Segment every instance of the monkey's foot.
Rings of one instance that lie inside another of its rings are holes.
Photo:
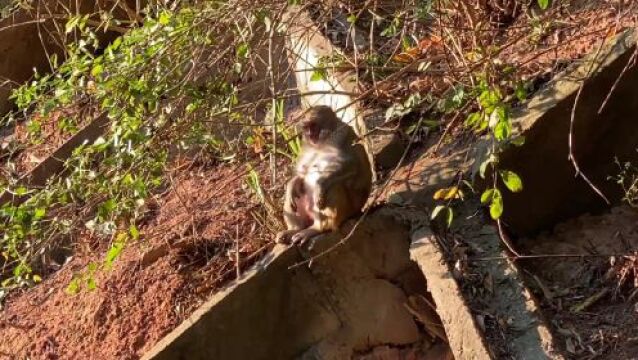
[[[292,243],[295,244],[299,245],[303,245],[309,240],[313,237],[322,233],[321,231],[312,228],[308,228],[295,233],[292,237]]]
[[[297,230],[286,230],[278,233],[277,234],[275,238],[275,242],[278,243],[283,244],[287,244],[287,245],[291,244],[291,239],[294,234],[297,233]]]

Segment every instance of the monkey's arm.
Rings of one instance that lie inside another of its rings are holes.
[[[357,175],[356,160],[346,158],[339,162],[334,162],[325,170],[323,175],[317,179],[316,183],[317,187],[315,194],[315,203],[318,208],[321,209],[325,208],[326,195],[333,185],[344,182]]]
[[[350,164],[344,164],[344,165],[332,171],[325,171],[325,175],[317,179],[317,185],[323,188],[329,188],[335,184],[343,181],[347,179],[356,175],[356,170],[354,166]]]
[[[368,160],[368,156],[364,148],[361,144],[353,144],[352,148],[345,151],[338,157],[339,161],[333,161],[326,167],[325,172],[326,174],[317,179],[319,184],[323,184],[326,188],[350,178],[360,176],[367,176],[371,178],[370,170],[370,165]]]

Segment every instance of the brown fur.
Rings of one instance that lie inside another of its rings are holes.
[[[372,177],[371,167],[366,153],[362,145],[356,142],[357,138],[352,128],[339,120],[333,110],[325,106],[318,106],[309,110],[301,125],[303,137],[303,146],[298,160],[295,176],[288,182],[284,202],[284,217],[288,230],[279,233],[276,238],[280,242],[302,242],[320,233],[337,230],[342,223],[349,218],[360,213],[370,194]]]

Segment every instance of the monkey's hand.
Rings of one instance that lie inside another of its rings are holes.
[[[308,228],[298,232],[292,236],[292,243],[295,244],[299,245],[303,245],[309,240],[313,237],[320,234],[322,232],[313,228]]]
[[[294,234],[299,230],[286,230],[280,232],[276,234],[275,242],[281,244],[289,244],[291,243],[291,239]]]

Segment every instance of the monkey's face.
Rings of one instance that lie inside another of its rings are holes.
[[[327,106],[315,106],[309,110],[300,126],[301,131],[304,141],[314,146],[324,144],[326,144],[332,140],[330,139],[337,128],[341,123],[332,109]]]
[[[317,121],[309,120],[311,121],[306,121],[302,124],[301,128],[304,141],[308,142],[315,145],[322,143],[327,135],[328,131],[320,126]]]

